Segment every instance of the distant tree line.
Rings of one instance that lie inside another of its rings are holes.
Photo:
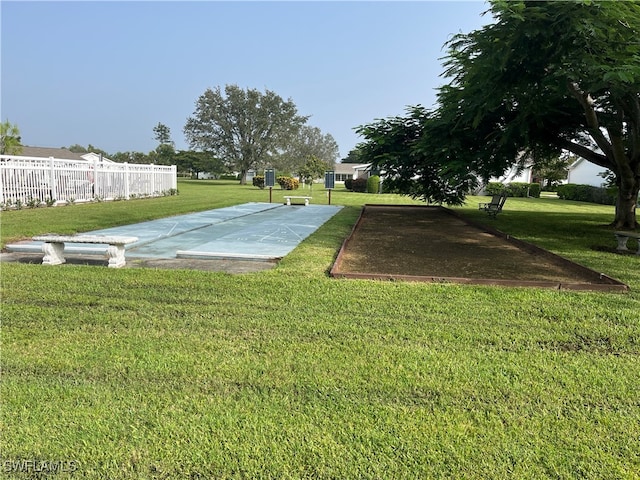
[[[76,144],[66,147],[76,153],[98,153],[115,162],[145,164],[176,165],[179,172],[195,177],[200,171],[221,175],[233,172],[239,174],[240,183],[245,183],[248,170],[275,168],[278,172],[297,175],[306,180],[312,180],[322,176],[324,171],[333,169],[339,153],[338,145],[330,134],[324,134],[319,128],[307,125],[308,116],[300,115],[291,99],[285,100],[270,90],[243,89],[235,85],[227,85],[223,88],[208,89],[197,99],[195,112],[187,121],[183,130],[190,150],[176,151],[169,127],[159,122],[153,129],[154,137],[158,143],[156,148],[148,153],[129,151],[108,152],[90,144],[86,147]],[[10,124],[6,126],[8,138],[19,138],[17,128],[13,131]]]

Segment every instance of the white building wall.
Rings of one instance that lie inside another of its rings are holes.
[[[605,179],[598,175],[608,170],[583,159],[579,159],[570,167],[568,175],[568,183],[588,185],[599,187],[603,186]]]

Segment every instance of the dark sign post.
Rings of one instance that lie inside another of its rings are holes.
[[[331,202],[331,190],[336,187],[335,186],[335,171],[325,171],[325,187],[328,191],[328,203],[330,206]]]
[[[269,187],[269,203],[272,203],[272,188],[274,187],[275,183],[275,170],[273,169],[265,169],[265,187]]]

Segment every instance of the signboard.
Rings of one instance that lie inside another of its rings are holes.
[[[270,187],[270,188],[275,186],[275,170],[273,169],[265,169],[265,184],[264,182],[265,187]]]
[[[326,171],[325,174],[325,189],[334,189],[335,187],[335,171]]]

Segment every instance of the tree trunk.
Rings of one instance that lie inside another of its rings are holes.
[[[247,171],[246,169],[242,169],[241,172],[240,181],[240,185],[245,185],[247,180]]]
[[[619,182],[618,195],[616,205],[615,219],[612,225],[617,229],[636,229],[638,225],[636,214],[636,208],[638,200],[638,196],[640,189],[640,179],[632,176],[631,178],[624,178]]]

